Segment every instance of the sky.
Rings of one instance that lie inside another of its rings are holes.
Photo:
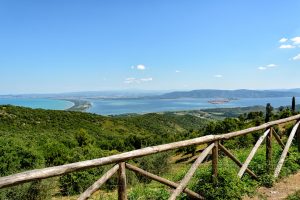
[[[300,88],[300,0],[276,0],[186,0],[67,0],[0,0],[0,94],[41,93],[54,93],[84,91],[119,90],[181,90],[204,89],[267,89]]]

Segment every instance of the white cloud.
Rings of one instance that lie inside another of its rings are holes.
[[[267,65],[258,67],[257,69],[260,70],[268,70],[279,66],[275,64],[269,64]]]
[[[180,73],[180,70],[176,70],[175,73]]]
[[[153,78],[151,77],[147,78],[141,78],[140,81],[144,82],[148,82],[153,80]]]
[[[286,38],[282,38],[278,41],[281,43],[284,43],[288,41],[288,39]]]
[[[213,76],[216,78],[222,78],[224,76],[222,75],[218,74]]]
[[[274,64],[270,64],[266,66],[270,68],[276,67],[279,65]]]
[[[141,70],[145,70],[146,69],[145,65],[139,64],[141,65],[137,65],[136,68],[136,69]]]
[[[258,67],[259,70],[266,70],[268,68],[264,67]]]
[[[293,45],[300,44],[300,37],[295,37],[290,40],[295,44]]]
[[[300,60],[300,54],[296,55],[296,56],[291,59],[293,60]]]
[[[126,78],[124,82],[124,83],[129,84],[134,83],[138,80],[135,78]]]
[[[293,45],[282,45],[278,48],[283,49],[288,49],[295,48],[295,46]]]
[[[138,78],[129,77],[131,78],[126,78],[124,82],[126,84],[135,84],[133,83],[138,84],[140,84],[142,82],[148,82],[153,80],[153,78],[152,77],[146,78],[136,79]]]
[[[142,64],[140,64],[136,66],[131,66],[131,69],[144,70],[146,69],[146,66]]]

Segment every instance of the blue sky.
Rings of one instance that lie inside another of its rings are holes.
[[[191,0],[187,1],[179,0],[112,0],[108,1],[100,0],[0,0],[0,94],[17,93],[41,93],[83,91],[132,89],[161,90],[177,89],[184,90],[208,88],[227,89],[247,88],[254,89],[292,88],[300,87],[300,1],[296,0],[281,1],[277,0],[213,0],[207,1]]]

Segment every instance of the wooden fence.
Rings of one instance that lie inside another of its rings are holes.
[[[236,163],[240,168],[237,176],[241,178],[246,172],[255,179],[259,177],[248,167],[251,161],[262,142],[266,139],[266,158],[267,166],[271,165],[272,157],[272,140],[273,136],[283,149],[282,154],[276,167],[274,172],[274,178],[278,177],[295,135],[298,141],[298,149],[300,152],[300,129],[298,129],[300,122],[300,115],[296,115],[291,117],[270,122],[264,124],[259,126],[225,134],[215,135],[209,135],[188,140],[155,146],[145,148],[128,152],[106,157],[47,168],[28,171],[4,177],[0,177],[0,188],[4,188],[31,181],[43,179],[51,177],[63,175],[73,172],[110,164],[116,164],[110,169],[104,175],[91,186],[86,191],[80,195],[79,200],[83,200],[87,199],[103,185],[108,180],[116,173],[118,173],[119,186],[118,189],[118,199],[123,200],[127,200],[126,183],[126,169],[129,170],[173,188],[173,190],[169,200],[175,200],[181,193],[185,193],[189,196],[195,199],[204,199],[204,197],[188,189],[187,186],[193,175],[199,166],[211,151],[212,153],[212,179],[216,183],[218,174],[218,163],[219,151],[221,151]],[[208,146],[204,149],[190,168],[182,180],[178,183],[173,182],[146,171],[135,166],[125,163],[132,159],[171,150],[194,145],[199,145],[201,144],[208,144]],[[221,141],[252,133],[261,130],[265,130],[264,134],[260,136],[244,163],[240,161],[227,149],[221,143]],[[289,122],[296,122],[285,145],[281,140],[277,133],[274,131],[273,126]]]

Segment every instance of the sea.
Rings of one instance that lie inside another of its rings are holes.
[[[102,115],[117,115],[131,113],[136,113],[141,114],[155,112],[175,111],[190,110],[195,110],[213,108],[232,108],[236,107],[259,106],[264,106],[269,102],[273,107],[286,106],[291,106],[291,97],[279,97],[275,98],[243,98],[231,101],[227,103],[219,104],[212,104],[208,102],[215,99],[207,98],[192,98],[170,99],[96,99],[84,99],[88,101],[93,105],[86,112],[94,113]],[[64,110],[69,108],[75,105],[71,102],[66,100],[46,99],[24,98],[0,98],[0,105],[7,104],[28,107],[33,108],[37,108],[57,110]],[[300,99],[300,97],[296,97],[296,104],[298,99]]]
[[[288,97],[279,97],[275,98],[245,98],[229,101],[231,102],[220,104],[212,104],[208,102],[216,99],[206,98],[198,98],[166,99],[109,99],[89,100],[93,106],[88,109],[88,112],[104,115],[116,115],[128,113],[148,113],[155,112],[174,111],[191,110],[195,110],[213,108],[232,108],[236,107],[261,106],[265,106],[268,102],[274,107],[286,106],[291,105],[292,98]],[[295,98],[300,100],[300,96]]]
[[[49,99],[31,98],[0,98],[0,105],[11,105],[27,107],[32,108],[37,108],[55,110],[65,110],[72,107],[75,104],[70,101],[53,99]]]

